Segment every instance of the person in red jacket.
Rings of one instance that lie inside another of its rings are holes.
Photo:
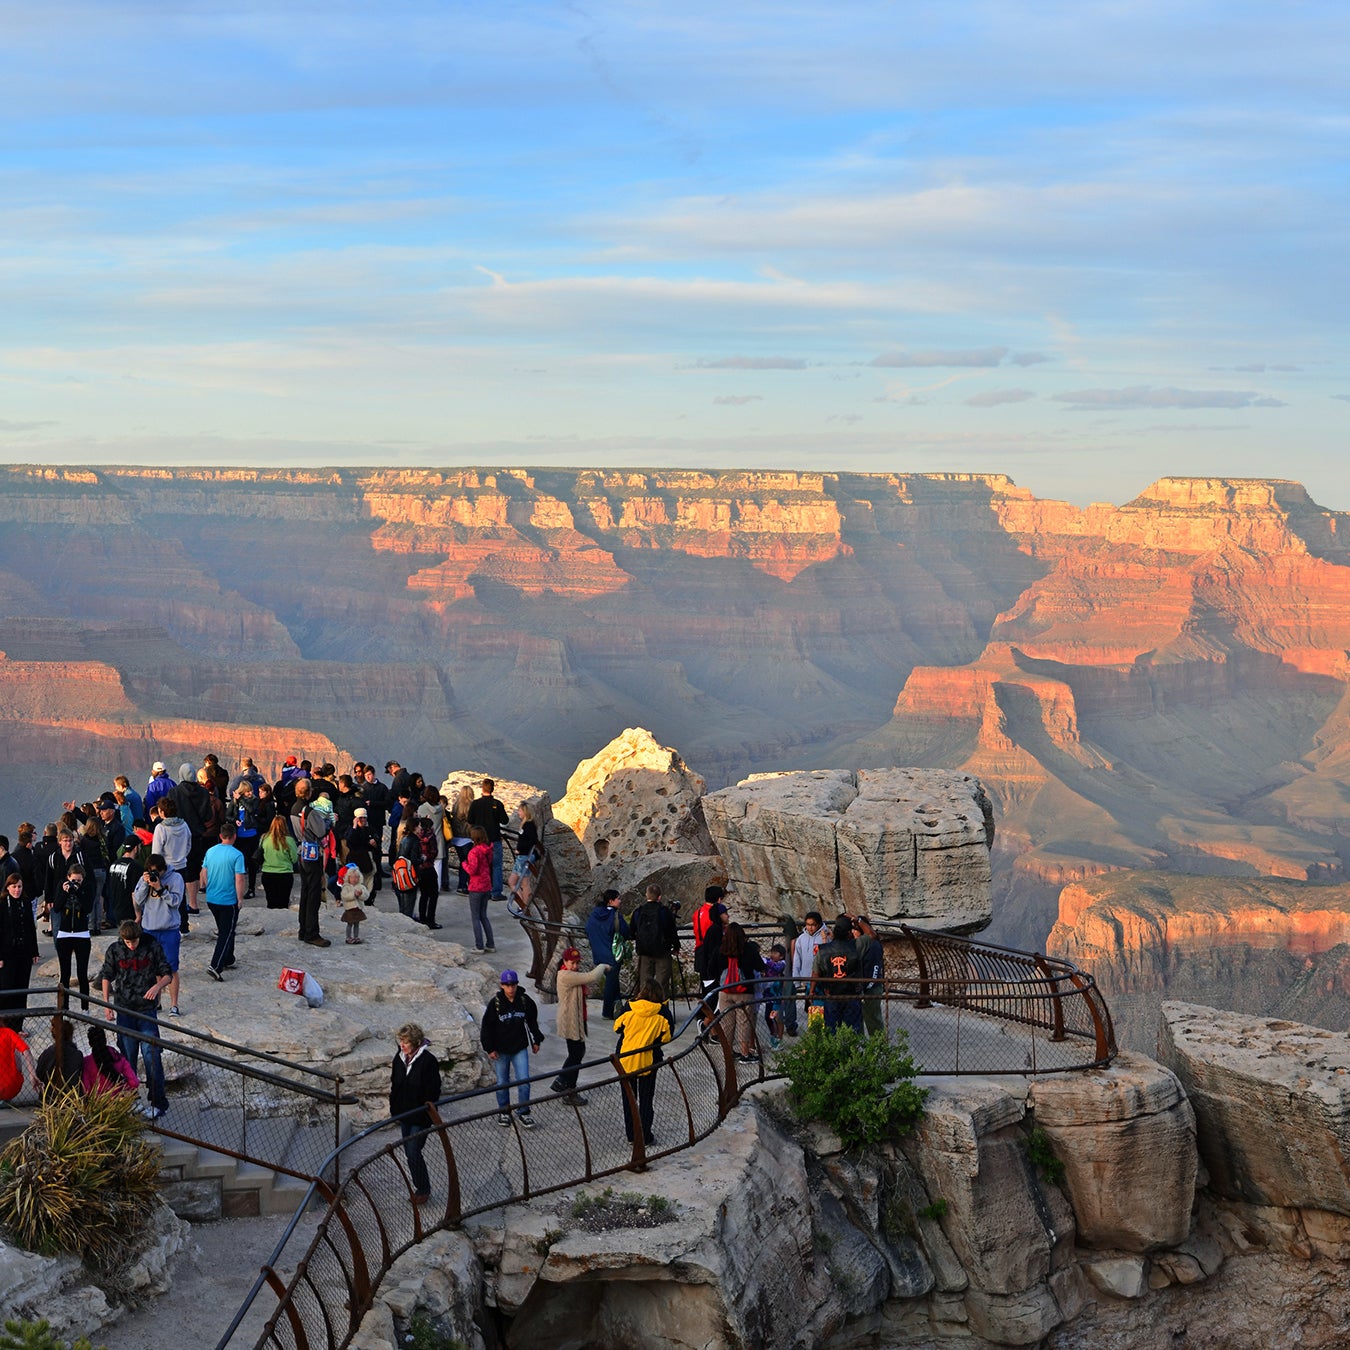
[[[494,934],[488,917],[488,904],[492,893],[493,849],[482,826],[473,826],[470,830],[472,845],[463,865],[463,869],[468,878],[468,895],[475,949],[480,952],[495,952]]]

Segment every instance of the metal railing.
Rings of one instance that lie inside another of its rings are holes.
[[[433,1199],[416,1205],[401,1138],[381,1138],[399,1127],[395,1120],[373,1127],[343,1148],[376,1149],[351,1167],[340,1184],[316,1181],[306,1199],[325,1198],[328,1207],[288,1280],[279,1271],[298,1220],[293,1220],[218,1346],[226,1347],[265,1287],[279,1300],[256,1342],[259,1350],[345,1350],[395,1259],[431,1233],[506,1204],[522,1202],[628,1170],[644,1170],[652,1160],[690,1148],[706,1138],[739,1102],[746,1087],[778,1076],[767,1062],[761,1006],[780,1003],[784,990],[768,981],[746,981],[756,992],[746,1004],[717,1013],[706,1026],[701,1004],[690,1013],[677,1039],[686,1043],[654,1066],[652,1082],[653,1126],[650,1140],[638,1126],[638,1082],[612,1057],[583,1065],[585,1102],[552,1091],[529,1104],[534,1128],[521,1128],[518,1101],[503,1114],[489,1087],[449,1098],[425,1136]],[[932,974],[937,952],[954,961],[948,938],[929,948],[927,935],[910,933],[918,978],[875,990],[855,981],[858,995],[876,1002],[889,1035],[904,1031],[921,1076],[955,1073],[1045,1073],[1097,1067],[1115,1055],[1108,1015],[1090,979],[1066,964],[989,948],[971,951],[969,967],[955,974]],[[1017,987],[1001,994],[982,965],[1003,970]],[[1069,1014],[1068,1004],[1089,1002],[1089,1012]],[[556,1070],[529,1078],[532,1087],[556,1076]],[[994,958],[1023,958],[999,967]],[[738,1057],[738,1044],[754,1058]]]
[[[20,1031],[33,1065],[53,1040],[50,1023],[58,1015],[74,1029],[97,1025],[107,1032],[110,1043],[119,1035],[160,1047],[170,1108],[166,1115],[146,1124],[151,1132],[303,1180],[319,1178],[342,1141],[342,1106],[356,1103],[356,1096],[342,1092],[342,1076],[314,1066],[295,1063],[269,1053],[196,1031],[177,1022],[159,1024],[159,1035],[117,1026],[105,1016],[113,1006],[90,994],[86,1013],[80,995],[59,988],[29,992],[29,1004],[22,1014],[5,1011],[0,1020]],[[10,1104],[21,1108],[37,1100],[37,1084],[26,1073],[24,1088]],[[73,1038],[76,1048],[85,1051],[78,1035]]]

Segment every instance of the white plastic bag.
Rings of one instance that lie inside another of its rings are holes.
[[[306,972],[303,977],[302,987],[300,991],[311,1008],[317,1008],[323,1005],[324,995],[321,985],[312,975]]]

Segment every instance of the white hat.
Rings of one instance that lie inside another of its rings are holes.
[[[157,760],[152,765],[152,774],[162,773],[166,771],[166,767],[163,762]]]

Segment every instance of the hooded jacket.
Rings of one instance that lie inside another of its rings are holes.
[[[180,873],[185,869],[192,844],[192,833],[190,828],[179,816],[159,820],[155,827],[152,843],[152,852],[161,855],[165,860],[167,866]]]
[[[652,1070],[656,1056],[655,1047],[671,1040],[671,1024],[663,1005],[643,999],[633,999],[628,1009],[615,1020],[614,1027],[619,1039],[618,1056],[622,1067],[628,1074],[638,1074]]]
[[[485,1008],[480,1033],[482,1047],[490,1053],[513,1055],[518,1053],[529,1045],[540,1045],[545,1039],[538,1026],[536,1004],[523,989],[518,988],[514,999],[509,999],[500,990]]]

